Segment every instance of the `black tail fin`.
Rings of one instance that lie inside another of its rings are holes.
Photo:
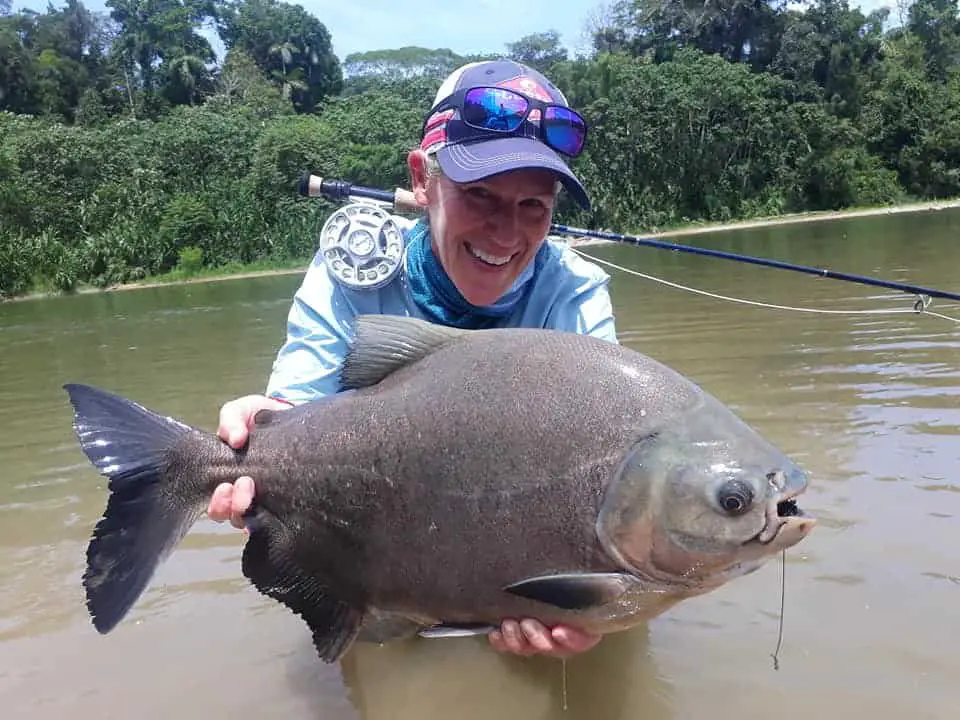
[[[158,566],[173,549],[202,514],[206,499],[202,497],[182,497],[166,473],[167,451],[193,429],[177,420],[158,414],[122,397],[87,385],[69,384],[64,385],[75,411],[73,426],[84,453],[101,474],[109,478],[109,497],[105,513],[97,524],[87,549],[87,566],[83,578],[88,608],[95,627],[101,633],[107,633],[119,623],[142,593]]]

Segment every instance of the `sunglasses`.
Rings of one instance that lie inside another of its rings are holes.
[[[496,133],[513,134],[522,128],[532,110],[539,110],[540,120],[537,137],[555,151],[571,157],[577,157],[584,149],[588,125],[580,114],[566,106],[539,101],[512,90],[496,87],[475,87],[457,91],[443,100],[431,110],[422,130],[426,129],[429,118],[442,111],[452,109],[459,110],[459,120],[473,128]]]

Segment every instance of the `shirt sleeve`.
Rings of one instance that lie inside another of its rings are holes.
[[[330,276],[322,261],[314,261],[308,270],[300,287],[296,293],[287,317],[286,338],[276,357],[266,391],[266,395],[294,404],[298,404],[337,393],[339,385],[338,372],[348,347],[351,325],[357,313],[340,286]]]
[[[608,286],[609,280],[605,279],[594,284],[579,297],[579,308],[574,317],[574,331],[583,334],[594,336],[618,344],[613,308]]]

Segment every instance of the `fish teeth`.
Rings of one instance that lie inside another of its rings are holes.
[[[504,265],[511,260],[512,256],[498,257],[484,252],[470,245],[469,248],[472,254],[479,259],[489,264],[499,266]]]

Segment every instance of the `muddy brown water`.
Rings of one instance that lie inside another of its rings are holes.
[[[359,646],[338,666],[316,661],[305,627],[284,608],[258,595],[240,575],[241,533],[203,519],[164,566],[128,618],[110,636],[98,636],[86,617],[80,582],[85,544],[105,500],[103,483],[84,459],[70,431],[70,409],[60,385],[69,380],[97,384],[212,430],[222,401],[263,388],[299,276],[246,279],[0,304],[0,703],[3,718],[150,718],[277,717],[299,719],[642,718],[646,720],[844,718],[863,712],[875,720],[955,718],[960,694],[960,326],[918,314],[815,314],[750,306],[689,293],[611,269],[621,341],[665,361],[712,391],[809,469],[813,483],[802,504],[822,519],[814,535],[787,555],[784,631],[779,670],[772,669],[780,608],[780,560],[707,596],[688,601],[643,628],[606,638],[594,651],[566,662],[499,656],[478,639],[420,641],[393,647]],[[715,233],[688,239],[694,244],[960,291],[960,211],[943,211]],[[882,290],[706,258],[643,248],[604,246],[581,250],[636,270],[710,292],[781,305],[846,310],[910,308],[911,300]],[[934,308],[960,316],[960,307],[935,301]]]

